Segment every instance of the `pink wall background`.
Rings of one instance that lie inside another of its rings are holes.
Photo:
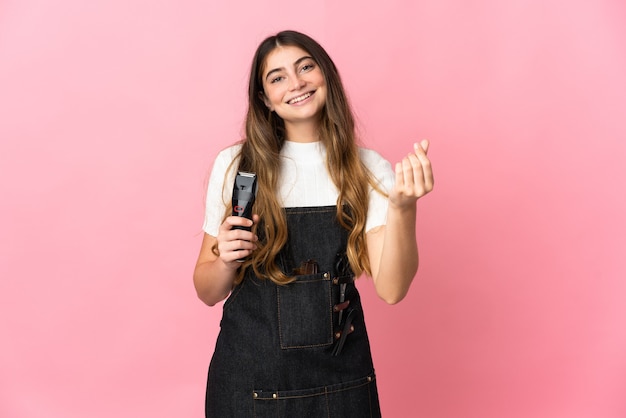
[[[625,197],[626,119],[626,8],[621,1],[514,0],[365,2],[353,0],[300,3],[115,0],[111,1],[2,0],[0,8],[0,416],[13,418],[202,417],[206,373],[222,309],[205,307],[196,297],[190,278],[200,242],[205,181],[215,152],[239,138],[245,106],[245,82],[254,48],[263,37],[286,27],[308,32],[326,46],[340,68],[358,116],[364,143],[395,162],[416,139],[430,138],[437,182],[435,192],[420,203],[418,220],[422,267],[408,297],[398,306],[387,306],[375,297],[370,281],[361,281],[384,411],[386,417],[470,418],[517,417],[617,418],[626,416],[626,269],[623,259],[626,247]]]

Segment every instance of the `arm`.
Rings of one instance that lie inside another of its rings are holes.
[[[405,297],[418,268],[418,251],[415,233],[416,223],[416,203],[418,199],[432,190],[434,182],[431,166],[426,154],[428,147],[428,140],[414,145],[414,152],[410,154],[395,166],[396,178],[395,184],[389,195],[389,203],[386,225],[375,228],[367,233],[368,256],[370,260],[372,276],[377,294],[389,304],[396,304]]]
[[[237,260],[249,256],[256,247],[257,236],[251,232],[238,229],[231,229],[234,225],[247,226],[253,225],[253,221],[242,217],[231,216],[226,219],[219,228],[218,236],[214,237],[205,233],[193,276],[194,284],[198,297],[209,306],[214,305],[227,297],[232,289],[237,270],[241,264]],[[218,246],[219,257],[212,252],[212,247],[216,242]],[[258,221],[258,216],[254,215],[254,222]]]

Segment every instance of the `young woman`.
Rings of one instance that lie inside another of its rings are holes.
[[[393,168],[378,153],[356,146],[353,117],[337,69],[325,50],[309,36],[286,30],[261,42],[253,59],[249,83],[249,101],[245,140],[218,153],[209,182],[203,241],[193,280],[200,299],[211,306],[225,299],[221,328],[209,370],[206,401],[206,417],[380,417],[375,376],[361,303],[353,280],[364,273],[371,277],[378,295],[390,305],[403,300],[419,266],[415,229],[417,199],[433,189],[433,176],[427,155],[428,141],[417,142],[409,154]],[[252,220],[232,215],[231,193],[237,171],[254,172],[259,186]],[[252,227],[252,232],[234,227]]]

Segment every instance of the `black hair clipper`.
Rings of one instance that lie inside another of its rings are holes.
[[[251,173],[239,171],[236,177],[233,189],[232,200],[232,216],[240,216],[251,219],[253,214],[252,209],[256,197],[257,189],[257,179],[255,173]],[[238,226],[234,226],[233,229],[242,229],[250,231],[251,227]]]

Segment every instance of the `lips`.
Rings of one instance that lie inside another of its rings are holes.
[[[310,92],[308,92],[304,94],[287,101],[288,104],[296,104],[307,99],[313,95],[314,93],[314,91]]]

